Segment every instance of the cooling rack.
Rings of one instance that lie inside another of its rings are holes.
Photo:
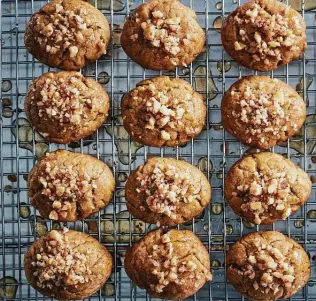
[[[26,91],[32,79],[51,69],[35,60],[25,49],[23,41],[25,26],[31,14],[39,9],[47,1],[27,0],[0,0],[0,29],[1,33],[0,56],[1,69],[0,76],[1,85],[0,128],[0,186],[1,190],[0,229],[0,300],[50,300],[32,289],[25,278],[23,261],[25,253],[34,240],[51,230],[65,226],[91,234],[104,244],[113,255],[114,268],[110,279],[102,289],[86,300],[151,300],[145,291],[133,285],[125,273],[123,264],[124,254],[127,248],[153,227],[131,217],[126,210],[124,196],[124,186],[129,173],[151,156],[169,156],[188,161],[205,173],[212,186],[212,203],[197,219],[178,227],[193,230],[210,252],[213,276],[213,280],[190,299],[197,300],[243,300],[226,281],[225,266],[225,250],[242,235],[253,231],[273,229],[288,235],[303,245],[310,256],[312,267],[311,279],[303,290],[294,296],[291,300],[316,300],[316,215],[315,184],[310,199],[300,210],[285,221],[280,221],[271,226],[255,226],[238,218],[226,204],[223,195],[224,176],[232,164],[244,154],[257,151],[245,147],[224,131],[221,124],[220,105],[223,92],[240,76],[252,74],[250,70],[242,68],[228,57],[221,45],[219,31],[224,17],[244,1],[236,0],[187,0],[181,1],[197,12],[199,22],[204,29],[207,37],[205,51],[194,63],[187,67],[161,73],[144,70],[129,59],[120,47],[119,39],[124,19],[142,1],[106,0],[91,1],[104,13],[110,23],[112,38],[108,54],[82,70],[83,74],[99,81],[111,96],[111,108],[110,117],[98,131],[86,139],[66,146],[47,143],[31,129],[24,113],[24,100]],[[112,168],[116,181],[116,190],[111,204],[99,213],[82,221],[62,224],[41,218],[38,213],[29,203],[27,196],[27,175],[41,155],[59,148],[63,148],[92,155],[107,163]],[[179,148],[159,148],[144,147],[132,141],[123,129],[120,114],[121,97],[141,80],[160,74],[183,78],[188,81],[204,96],[208,109],[206,129],[196,139]],[[288,83],[300,93],[306,102],[308,116],[301,132],[288,142],[271,150],[289,158],[306,170],[314,183],[316,178],[316,94],[316,18],[316,0],[286,0],[301,12],[307,24],[308,49],[300,59],[269,74]]]

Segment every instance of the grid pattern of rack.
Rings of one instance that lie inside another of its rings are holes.
[[[223,195],[224,175],[233,163],[245,153],[251,151],[225,132],[221,126],[220,103],[223,92],[240,76],[253,73],[249,70],[241,68],[226,55],[221,45],[219,31],[221,22],[226,15],[244,1],[236,0],[187,0],[181,1],[197,12],[199,22],[205,30],[207,38],[206,52],[190,66],[162,74],[184,78],[193,84],[196,90],[204,95],[208,109],[207,127],[200,136],[183,147],[162,149],[140,146],[131,141],[122,126],[120,115],[120,98],[140,80],[160,74],[142,69],[129,59],[119,46],[119,35],[124,18],[142,1],[130,2],[126,0],[95,0],[94,4],[106,15],[111,27],[112,39],[108,54],[82,70],[84,75],[93,77],[103,84],[111,98],[111,113],[106,123],[93,135],[87,139],[67,146],[48,144],[30,128],[24,113],[24,97],[31,80],[51,69],[36,61],[26,51],[23,41],[25,27],[30,15],[47,1],[29,0],[0,0],[0,61],[1,65],[0,76],[1,87],[0,96],[2,103],[0,107],[1,128],[0,139],[0,193],[1,197],[0,212],[0,300],[49,300],[32,289],[25,278],[23,263],[24,255],[31,243],[46,231],[62,225],[39,217],[35,209],[30,206],[27,196],[27,175],[39,157],[47,151],[63,148],[93,155],[111,166],[116,179],[116,192],[110,205],[99,213],[83,221],[68,223],[68,227],[89,233],[99,239],[109,250],[115,259],[114,269],[108,284],[88,300],[146,300],[150,299],[146,292],[132,285],[124,271],[123,256],[127,248],[144,233],[153,228],[134,219],[125,211],[124,184],[129,173],[145,161],[148,156],[170,156],[183,159],[197,166],[205,173],[212,185],[212,203],[198,219],[179,227],[193,230],[209,250],[212,262],[213,282],[207,285],[191,299],[208,300],[243,300],[227,282],[225,275],[225,249],[241,236],[251,231],[277,229],[299,241],[311,255],[312,274],[308,285],[291,300],[316,300],[316,188],[314,184],[311,198],[300,211],[286,220],[273,225],[256,227],[239,219],[226,204]],[[308,172],[315,183],[316,157],[315,148],[316,140],[316,27],[315,10],[306,10],[302,0],[301,12],[307,22],[308,49],[302,58],[272,73],[274,77],[282,79],[299,90],[307,104],[308,117],[301,133],[281,147],[277,147],[272,150],[288,157]]]

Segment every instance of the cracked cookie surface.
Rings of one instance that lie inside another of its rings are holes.
[[[193,232],[186,230],[177,230],[173,229],[164,234],[162,228],[149,233],[127,251],[124,262],[126,273],[133,281],[139,287],[146,290],[152,297],[175,300],[178,299],[184,299],[192,295],[200,289],[207,281],[211,280],[210,263],[209,255],[204,245]]]
[[[205,39],[204,32],[196,20],[196,15],[194,11],[176,0],[151,0],[139,6],[129,17],[125,23],[121,37],[121,43],[124,50],[134,61],[144,68],[155,70],[167,70],[176,68],[178,66],[187,66],[203,51]]]
[[[127,208],[133,216],[145,222],[167,226],[171,226],[184,223],[199,215],[209,203],[211,199],[211,188],[207,179],[199,169],[186,162],[170,158],[157,158],[149,158],[144,165],[138,167],[136,171],[131,174],[126,182],[125,193]]]
[[[107,165],[101,161],[89,155],[78,153],[74,153],[64,150],[59,150],[43,156],[30,172],[28,179],[28,194],[32,205],[39,210],[40,214],[44,217],[60,221],[74,221],[83,218],[85,218],[107,206],[111,199],[115,186],[115,182],[112,173]]]
[[[234,212],[249,222],[257,224],[271,224],[275,222],[279,219],[286,219],[290,214],[294,213],[304,204],[311,194],[311,182],[308,175],[291,161],[278,154],[267,152],[262,152],[243,157],[232,166],[225,179],[225,183],[224,192],[226,200]]]
[[[267,76],[245,76],[234,83],[224,95],[222,102],[222,122],[225,129],[243,143],[250,146],[261,149],[267,149],[284,142],[295,134],[303,125],[306,115],[306,107],[304,101],[294,89],[285,83],[277,79],[272,79]]]
[[[240,6],[227,17],[221,29],[221,37],[223,46],[229,55],[244,67],[259,71],[268,71],[273,70],[298,58],[306,48],[306,25],[301,15],[289,6],[274,0],[252,0]]]
[[[123,124],[125,129],[134,140],[145,145],[153,146],[157,147],[168,146],[172,147],[182,145],[199,134],[202,130],[205,124],[206,114],[206,108],[202,96],[193,90],[192,86],[187,82],[181,79],[170,78],[166,76],[159,76],[154,78],[142,81],[135,88],[125,95],[122,104],[122,108]]]
[[[240,294],[252,300],[264,300],[268,301],[278,299],[286,299],[293,295],[303,287],[307,282],[310,276],[310,262],[307,254],[303,248],[295,241],[279,232],[273,231],[251,233],[245,236],[231,246],[227,254],[227,277],[229,281]]]
[[[26,28],[25,36],[24,40],[26,49],[36,58],[41,62],[51,67],[56,67],[66,70],[78,70],[91,62],[95,61],[103,54],[105,54],[110,38],[110,29],[107,21],[103,14],[93,6],[85,1],[69,0],[54,0],[44,6],[37,12],[33,14]]]
[[[70,72],[64,71],[56,73],[50,72],[46,73],[34,80],[30,86],[26,96],[25,109],[27,117],[33,127],[47,140],[52,142],[65,144],[76,141],[88,136],[97,130],[103,123],[107,117],[109,108],[109,98],[107,93],[99,83],[90,78],[86,78],[77,72]]]
[[[101,287],[110,276],[112,268],[112,258],[108,251],[96,240],[87,234],[81,232],[65,229],[63,230],[54,230],[34,242],[26,254],[24,260],[25,274],[30,284],[43,295],[61,300],[77,299],[83,299],[93,294]]]

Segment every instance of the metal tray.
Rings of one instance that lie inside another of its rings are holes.
[[[26,24],[31,14],[40,8],[47,1],[27,0],[0,0],[0,25],[1,37],[0,54],[1,70],[0,75],[2,104],[0,108],[1,123],[0,148],[1,197],[0,222],[0,300],[49,300],[32,289],[25,278],[23,262],[25,253],[32,242],[47,231],[62,225],[40,217],[27,198],[27,176],[37,159],[46,152],[61,148],[93,155],[111,166],[116,179],[116,191],[110,206],[86,220],[66,224],[70,228],[87,232],[99,239],[113,254],[115,265],[110,279],[100,291],[88,300],[150,300],[146,292],[133,285],[125,273],[123,263],[124,252],[132,243],[153,227],[132,218],[126,211],[124,196],[124,184],[129,173],[145,161],[148,156],[170,156],[185,160],[199,167],[207,176],[212,185],[212,203],[198,219],[179,227],[193,230],[205,244],[210,253],[214,277],[213,282],[205,285],[192,299],[207,300],[243,300],[225,280],[225,250],[242,235],[252,231],[272,229],[279,230],[295,239],[304,246],[310,255],[312,266],[312,276],[305,288],[291,300],[316,300],[316,214],[315,185],[310,199],[302,209],[285,221],[278,222],[272,226],[256,227],[238,218],[226,204],[223,195],[224,175],[233,163],[245,153],[255,151],[242,145],[224,131],[221,125],[220,108],[222,93],[240,76],[253,73],[249,70],[242,68],[228,57],[221,45],[219,30],[224,17],[241,3],[237,0],[184,0],[184,4],[192,7],[197,13],[199,22],[206,32],[207,38],[205,53],[190,66],[163,73],[144,70],[129,59],[119,45],[119,35],[125,18],[142,1],[104,0],[92,1],[106,16],[111,26],[112,40],[108,54],[82,70],[83,74],[97,79],[111,96],[111,113],[106,123],[93,135],[79,142],[65,146],[47,143],[29,127],[24,111],[24,97],[31,80],[51,69],[34,60],[24,47],[23,37]],[[186,79],[204,96],[208,107],[207,126],[201,135],[183,147],[161,149],[142,146],[132,142],[123,128],[120,113],[121,97],[141,80],[159,74],[166,74]],[[308,49],[300,59],[269,74],[288,83],[299,91],[306,101],[308,115],[302,132],[283,145],[272,150],[289,158],[306,170],[315,182],[316,158],[316,53],[316,0],[292,0],[293,4],[300,10],[307,23]]]

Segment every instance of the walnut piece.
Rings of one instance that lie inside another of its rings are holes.
[[[165,166],[158,163],[156,163],[151,174],[144,173],[140,174],[137,178],[138,183],[137,187],[141,193],[144,193],[146,198],[146,204],[151,211],[166,215],[172,218],[176,218],[175,212],[178,206],[181,206],[181,203],[189,203],[195,200],[199,200],[200,196],[197,190],[191,183],[188,174],[179,170],[176,166],[170,165]]]
[[[33,275],[37,277],[37,283],[38,287],[51,289],[55,286],[63,288],[66,285],[73,285],[86,283],[90,281],[92,273],[88,265],[88,260],[86,254],[74,250],[68,243],[68,238],[64,235],[69,230],[65,229],[62,234],[55,230],[51,231],[46,240],[44,248],[40,248],[39,253],[35,254],[31,264],[34,268]]]

